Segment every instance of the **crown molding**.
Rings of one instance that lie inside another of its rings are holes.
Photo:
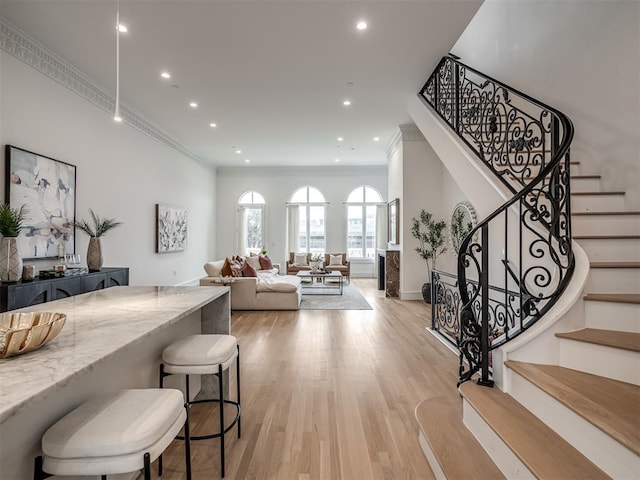
[[[405,142],[426,142],[426,139],[422,133],[415,124],[411,123],[400,125],[391,138],[388,143],[385,150],[387,158],[388,160],[400,146]]]
[[[320,176],[333,177],[337,175],[342,177],[351,176],[361,177],[364,175],[388,175],[388,165],[375,165],[373,166],[342,166],[338,167],[330,166],[270,166],[258,167],[254,166],[248,167],[223,166],[216,169],[217,175],[227,177],[249,177],[272,176],[292,177],[311,178]]]
[[[115,108],[115,95],[71,64],[20,29],[0,15],[0,49],[13,56],[88,101],[112,115]],[[209,164],[164,132],[134,109],[126,104],[121,103],[120,109],[122,120],[132,127],[163,145],[211,169]]]

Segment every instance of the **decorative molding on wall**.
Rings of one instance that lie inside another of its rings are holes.
[[[387,175],[389,168],[385,165],[377,165],[373,166],[342,166],[338,167],[328,166],[295,166],[251,167],[247,168],[243,167],[218,167],[216,171],[219,177],[259,177],[271,175],[276,175],[286,177],[298,177],[311,179],[324,176],[331,177],[338,175],[343,177],[350,176],[377,175]]]
[[[0,16],[0,48],[78,95],[112,115],[115,107],[115,95],[107,89],[96,82],[67,61],[53,52],[3,17]],[[121,116],[126,123],[137,130],[178,153],[210,168],[211,166],[195,154],[179,143],[132,108],[126,105],[121,104]]]
[[[400,147],[403,142],[414,142],[418,141],[422,142],[426,142],[426,138],[414,123],[400,125],[389,141],[386,148],[386,155],[388,160],[399,147]]]

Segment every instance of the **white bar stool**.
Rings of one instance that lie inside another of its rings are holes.
[[[239,348],[236,337],[229,335],[211,334],[188,335],[165,348],[162,355],[163,363],[160,367],[160,388],[163,386],[164,377],[174,374],[186,374],[186,399],[187,408],[194,404],[209,402],[217,402],[219,406],[219,432],[207,435],[192,436],[185,441],[220,438],[221,464],[221,476],[225,477],[225,435],[237,422],[238,426],[238,438],[241,438],[240,404],[240,361]],[[194,400],[190,402],[189,389],[189,377],[192,374],[196,375],[211,374],[218,376],[218,398]],[[236,371],[237,401],[226,400],[223,382],[223,372],[227,371],[236,358]],[[236,406],[236,416],[230,424],[225,427],[224,416],[224,403]]]
[[[88,400],[57,422],[46,431],[42,439],[43,456],[37,457],[35,461],[34,480],[41,480],[54,475],[67,476],[100,476],[104,480],[108,479],[106,475],[128,473],[143,470],[145,480],[151,480],[150,463],[158,458],[158,473],[162,476],[162,454],[184,425],[185,435],[189,439],[188,411],[181,391],[174,389],[133,389],[110,393]],[[185,455],[187,479],[191,479],[189,441],[185,445]]]

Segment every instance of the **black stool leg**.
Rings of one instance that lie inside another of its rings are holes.
[[[220,444],[221,452],[221,477],[225,477],[225,453],[224,448],[225,444],[224,439],[225,439],[224,412],[224,398],[223,381],[223,377],[222,364],[219,364],[218,368],[219,400],[219,406],[220,412],[219,416],[220,420],[220,432],[221,446]]]
[[[237,372],[237,395],[238,409],[240,409],[241,402],[240,399],[240,348],[238,344],[237,347],[237,366],[236,364]],[[238,438],[242,437],[241,436],[241,415],[238,419]]]
[[[185,457],[186,471],[186,480],[191,480],[191,471],[190,448],[190,411],[188,403],[185,403],[185,407],[187,416],[184,428]]]
[[[148,452],[144,454],[144,480],[151,480],[151,475],[150,456]],[[106,480],[106,476],[103,476],[103,480]]]

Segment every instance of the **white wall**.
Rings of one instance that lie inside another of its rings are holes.
[[[572,160],[581,161],[582,173],[602,173],[606,189],[623,189],[627,191],[625,202],[627,209],[640,209],[640,1],[524,1],[486,0],[452,50],[466,64],[558,109],[569,116],[574,124],[576,133],[572,148]]]
[[[77,217],[87,219],[89,207],[99,215],[122,221],[123,225],[107,233],[102,242],[106,266],[129,266],[131,284],[148,284],[171,285],[191,281],[203,275],[202,265],[215,251],[214,222],[215,171],[177,153],[125,124],[115,124],[110,115],[59,84],[6,53],[1,51],[0,142],[9,144],[69,163],[77,166]],[[187,208],[189,217],[188,248],[183,253],[155,254],[155,203],[163,203]],[[75,248],[85,262],[88,237],[78,232]],[[50,265],[52,261],[38,261],[38,269]]]
[[[273,261],[281,263],[282,267],[288,254],[286,243],[286,204],[295,190],[306,185],[313,186],[322,192],[328,202],[326,232],[327,237],[326,252],[346,252],[346,210],[343,204],[353,189],[363,185],[368,185],[378,190],[385,200],[387,196],[387,167],[334,167],[321,167],[223,168],[218,169],[217,176],[216,198],[218,227],[216,237],[215,259],[223,258],[237,253],[237,203],[243,193],[252,190],[262,194],[266,202],[266,243],[269,254]],[[351,269],[354,276],[358,276],[360,271],[368,275],[372,274],[373,263],[362,269],[352,261]]]

